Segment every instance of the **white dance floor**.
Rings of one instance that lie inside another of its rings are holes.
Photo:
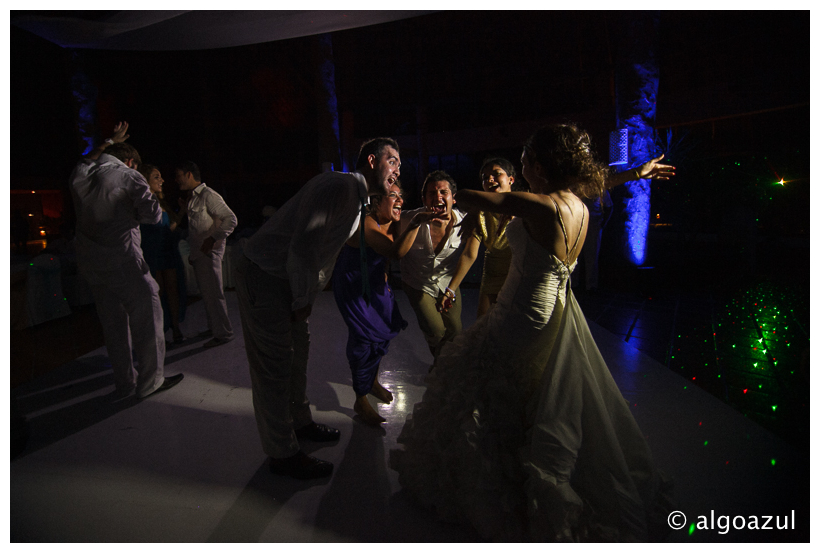
[[[305,444],[304,450],[336,465],[331,478],[304,482],[270,474],[258,438],[251,400],[250,383],[235,293],[230,292],[227,300],[237,339],[226,345],[205,351],[199,338],[167,352],[166,375],[185,373],[185,380],[175,388],[141,401],[110,402],[113,382],[104,347],[13,391],[11,395],[30,422],[32,434],[25,452],[10,464],[10,536],[12,542],[466,542],[480,540],[472,529],[438,522],[432,514],[415,506],[402,491],[386,460],[406,416],[424,392],[424,377],[432,360],[404,294],[398,293],[402,313],[411,325],[394,340],[382,366],[382,381],[395,395],[394,403],[378,407],[387,420],[382,429],[366,426],[354,418],[351,380],[344,353],[347,331],[329,291],[319,295],[311,319],[311,353],[307,384],[315,420],[341,429],[341,441],[333,445]],[[592,332],[655,455],[656,464],[674,479],[680,510],[688,519],[683,529],[669,533],[672,542],[805,541],[809,539],[809,459],[740,414],[593,323]],[[750,518],[754,514],[762,527],[766,516],[790,516],[788,531],[721,528],[721,516]],[[205,328],[204,304],[199,302],[189,307],[183,330],[190,337]],[[464,301],[465,327],[473,322],[477,290],[466,290]],[[704,521],[715,529],[688,529]]]

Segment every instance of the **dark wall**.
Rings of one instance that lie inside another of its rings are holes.
[[[133,142],[146,161],[160,166],[167,181],[172,181],[172,164],[179,158],[194,159],[201,167],[204,181],[221,191],[244,224],[259,225],[264,204],[280,206],[307,180],[320,171],[317,124],[316,39],[311,37],[230,49],[178,52],[66,51],[11,26],[11,187],[62,187],[83,146],[76,128],[77,106],[71,95],[71,76],[83,69],[98,89],[98,138],[106,137],[117,120],[129,120]],[[425,160],[429,171],[441,167],[453,173],[461,187],[478,187],[477,171],[485,155],[501,153],[517,163],[527,130],[540,122],[569,119],[590,130],[599,156],[607,156],[607,133],[615,125],[613,65],[628,12],[445,12],[332,34],[339,110],[350,164],[362,139],[383,135],[410,138],[403,150],[405,186],[413,191],[424,177],[415,138],[421,127],[432,137],[460,136]],[[724,205],[763,198],[759,185],[777,173],[796,179],[786,195],[773,196],[763,220],[767,229],[808,228],[781,222],[783,213],[797,221],[807,221],[808,166],[809,12],[663,12],[660,17],[658,120],[660,149],[680,168],[674,185],[653,192],[653,208],[706,230],[718,227],[717,216]],[[738,162],[755,169],[721,178],[720,170]],[[489,128],[498,138],[497,146],[469,140],[487,135]]]
[[[71,93],[70,76],[68,70],[70,52],[18,28],[10,25],[10,61],[9,76],[10,100],[9,121],[10,163],[11,189],[56,189],[61,185],[76,161],[75,152],[80,146],[76,126],[76,115]]]

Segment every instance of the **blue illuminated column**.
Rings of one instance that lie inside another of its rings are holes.
[[[76,50],[71,53],[72,70],[71,81],[72,93],[77,109],[77,125],[80,138],[87,144],[81,155],[86,155],[92,150],[97,139],[97,99],[98,95],[97,88],[88,76],[83,66],[81,54]]]
[[[317,57],[318,81],[317,94],[319,98],[318,117],[319,150],[324,169],[348,170],[341,165],[339,117],[336,91],[335,66],[332,44],[332,37],[330,33],[325,33],[317,36]]]
[[[627,128],[629,133],[629,154],[627,168],[634,168],[651,159],[654,151],[654,127],[659,73],[655,54],[660,16],[658,12],[622,12],[624,34],[619,38],[619,56],[616,74],[617,116],[617,128]],[[651,180],[637,180],[625,183],[626,193],[623,199],[623,209],[625,217],[624,240],[624,255],[630,263],[639,266],[645,262],[650,214],[650,202]]]

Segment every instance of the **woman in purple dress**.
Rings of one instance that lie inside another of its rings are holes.
[[[376,425],[386,422],[370,404],[366,397],[369,392],[382,402],[389,403],[393,400],[392,393],[378,382],[378,371],[381,359],[387,353],[390,340],[408,325],[399,312],[394,295],[387,281],[387,264],[390,259],[397,259],[406,254],[415,239],[420,223],[431,218],[432,212],[418,213],[403,234],[397,235],[403,202],[401,187],[393,185],[388,195],[372,197],[370,213],[362,222],[366,241],[367,273],[370,288],[369,301],[363,297],[359,231],[344,245],[337,260],[332,277],[334,296],[349,330],[346,352],[351,369],[356,400],[353,409],[365,422]]]

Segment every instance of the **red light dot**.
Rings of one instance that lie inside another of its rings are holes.
[[[745,394],[746,394],[748,389],[744,389],[743,392]]]
[[[702,422],[699,422],[699,426],[703,425],[702,424]]]
[[[697,377],[693,377],[692,380],[694,381],[696,378]]]

